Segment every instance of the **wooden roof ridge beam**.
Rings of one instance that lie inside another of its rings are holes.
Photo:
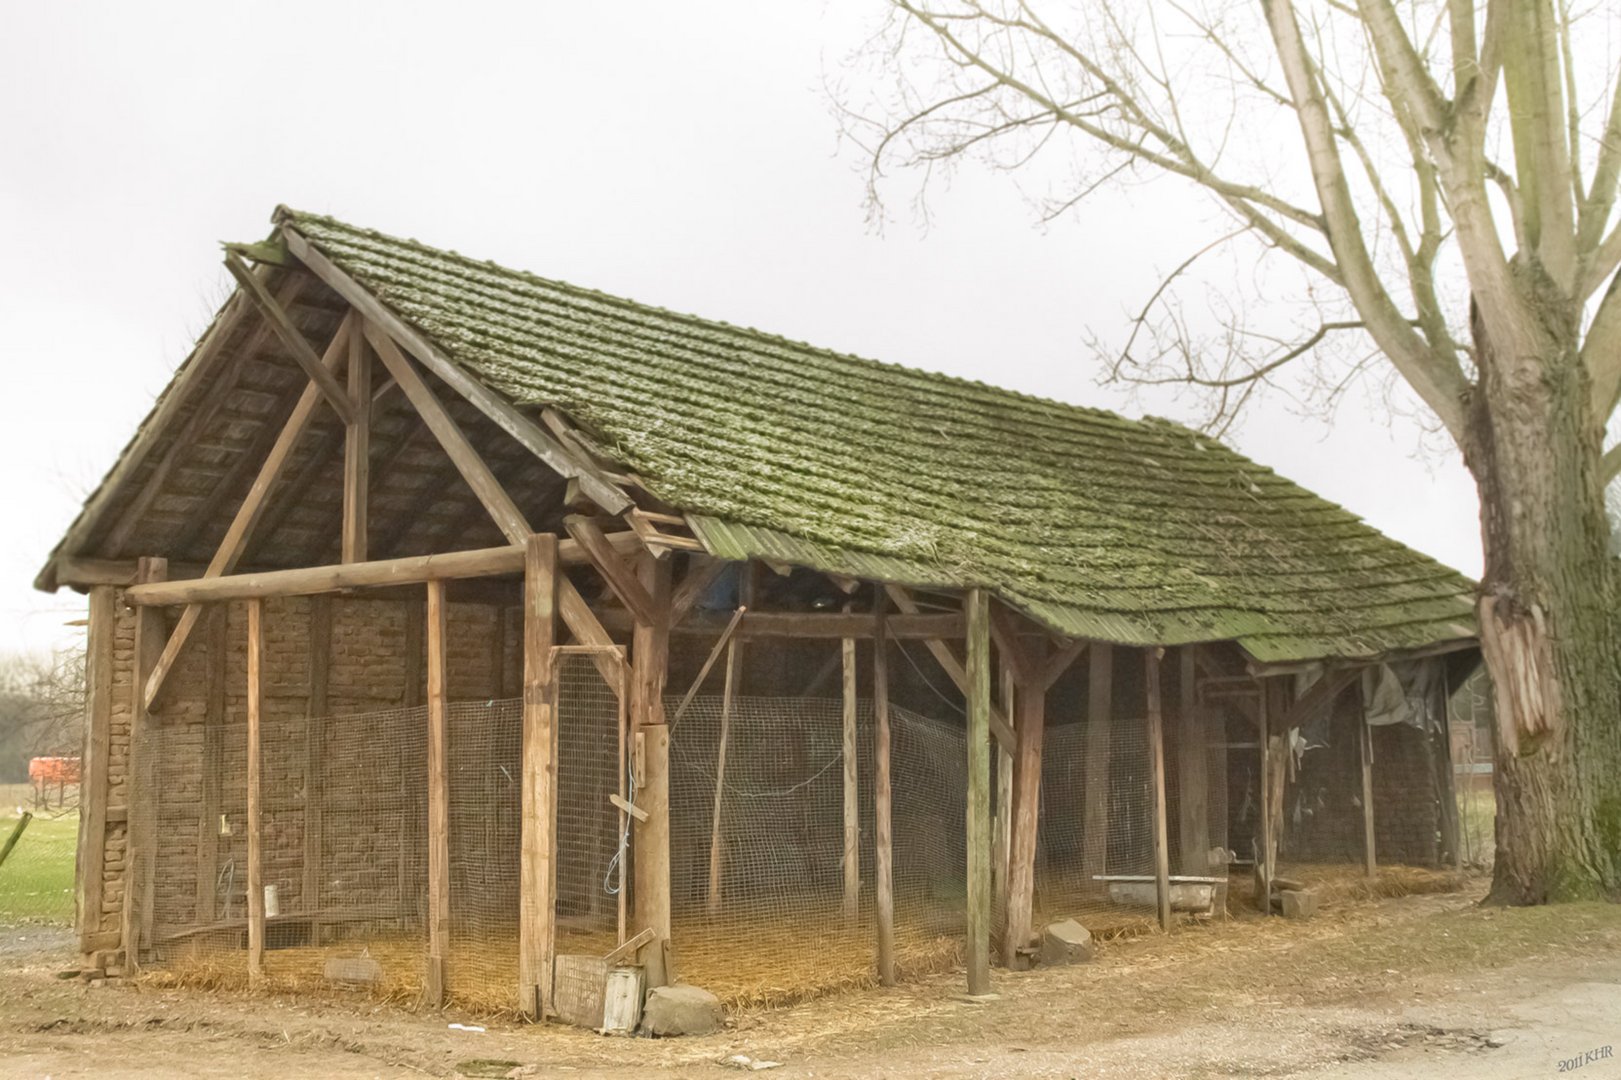
[[[365,336],[406,397],[508,541],[513,544],[522,545],[532,531],[522,512],[466,437],[458,425],[384,328],[367,318],[364,324]]]
[[[354,421],[354,407],[333,373],[293,323],[289,315],[235,252],[227,251],[225,265],[242,289],[247,292],[300,366],[346,425]]]
[[[523,573],[523,545],[500,547],[352,563],[175,580],[129,586],[124,593],[125,602],[135,606],[195,605],[243,599],[314,595],[348,589],[416,584],[438,579],[453,580],[509,576]],[[557,553],[561,565],[582,565],[589,560],[575,541],[560,540]],[[568,624],[584,644],[594,645],[613,644],[606,632],[582,634],[572,621]]]
[[[944,640],[936,638],[926,640],[925,645],[952,682],[963,693],[968,693],[967,671],[964,663]],[[1000,746],[1012,753],[1017,748],[1013,729],[1002,709],[994,701],[989,708],[990,728]],[[891,600],[904,615],[915,615],[919,613],[919,604],[904,587],[887,583],[884,588]],[[897,636],[892,632],[893,620],[889,620],[890,637]]]
[[[633,568],[625,562],[609,544],[606,536],[596,520],[579,515],[568,515],[563,522],[565,530],[590,556],[592,563],[624,606],[638,622],[653,623],[654,606],[652,597],[638,579]]]
[[[450,387],[560,475],[579,480],[582,491],[607,512],[618,514],[632,507],[633,501],[600,471],[561,444],[504,397],[461,368],[424,335],[396,315],[363,286],[343,272],[295,230],[284,223],[281,233],[293,255],[313,273],[401,346]]]
[[[299,439],[307,428],[323,396],[313,383],[306,386],[277,437],[204,574],[205,579],[229,574],[244,554],[266,506],[268,496],[284,469]],[[192,603],[184,612],[170,636],[142,691],[144,706],[150,710],[197,623],[202,609]],[[319,363],[328,374],[345,354],[348,336],[356,330],[354,317],[346,317],[340,324]]]

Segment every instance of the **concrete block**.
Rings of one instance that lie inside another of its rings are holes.
[[[1049,925],[1043,932],[1039,960],[1041,966],[1055,966],[1090,961],[1094,954],[1092,938],[1088,930],[1073,919],[1067,919]]]
[[[699,987],[682,984],[655,988],[648,992],[639,1029],[644,1034],[655,1036],[699,1035],[712,1033],[721,1027],[724,1014],[718,997]]]
[[[1279,893],[1281,900],[1281,913],[1285,918],[1300,919],[1310,918],[1317,913],[1319,901],[1317,893],[1307,890],[1284,890]]]

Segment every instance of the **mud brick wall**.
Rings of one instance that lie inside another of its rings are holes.
[[[425,613],[422,601],[330,597],[325,710],[312,719],[312,611],[322,600],[286,598],[265,601],[263,692],[262,830],[264,881],[277,887],[279,907],[285,913],[336,907],[396,908],[410,916],[421,906],[425,856]],[[130,722],[133,698],[134,614],[120,603],[115,629],[108,807],[100,930],[117,930],[124,902],[127,840],[123,817],[134,792],[156,817],[156,845],[152,888],[155,935],[243,916],[246,902],[246,611],[242,604],[226,604],[223,639],[211,633],[206,614],[167,681],[136,762],[141,776],[130,777]],[[448,687],[452,700],[487,702],[512,689],[521,665],[521,632],[514,611],[489,605],[452,603],[448,611]],[[306,851],[313,850],[316,828],[321,836],[316,870],[308,873]],[[305,897],[311,883],[320,895]]]

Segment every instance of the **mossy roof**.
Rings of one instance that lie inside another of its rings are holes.
[[[854,576],[939,587],[983,587],[1060,633],[1139,645],[1234,640],[1262,662],[1369,656],[1473,637],[1470,580],[1218,442],[1177,424],[1054,402],[978,383],[828,351],[761,332],[651,307],[301,212],[282,210],[277,217],[483,382],[522,406],[550,405],[570,416],[662,499],[689,515],[698,536],[716,555],[769,557]]]

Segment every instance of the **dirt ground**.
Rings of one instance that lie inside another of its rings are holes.
[[[777,1080],[808,1077],[1267,1077],[1376,1078],[1453,1076],[1499,1080],[1573,1073],[1585,1078],[1621,1077],[1621,905],[1588,905],[1526,910],[1481,909],[1473,893],[1341,902],[1312,922],[1243,918],[1105,945],[1092,965],[995,977],[996,1000],[978,1003],[962,1000],[960,974],[893,989],[849,993],[793,1008],[739,1016],[718,1036],[681,1040],[605,1039],[586,1032],[491,1023],[483,1033],[450,1029],[464,1017],[421,1014],[349,1000],[297,1001],[156,988],[139,982],[93,986],[56,976],[72,960],[70,938],[60,930],[0,931],[0,1077],[362,1077],[492,1075],[591,1077],[730,1075],[722,1060],[736,1054],[783,1063],[766,1074]]]

